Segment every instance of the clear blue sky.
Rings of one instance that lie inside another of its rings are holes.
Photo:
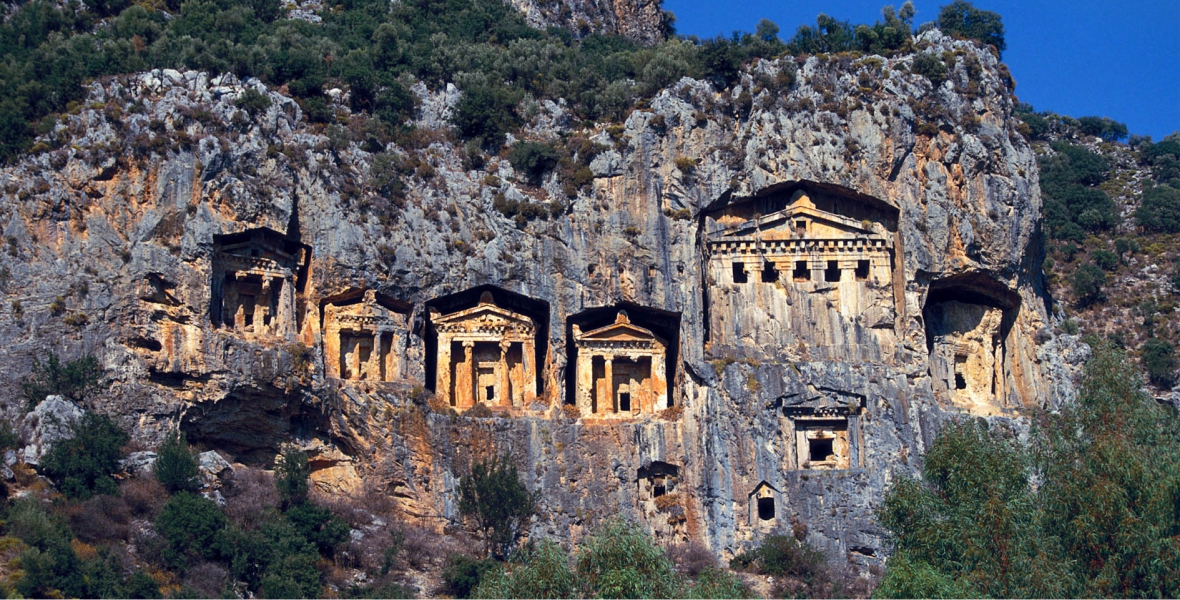
[[[1157,140],[1180,129],[1180,0],[1127,0],[1101,2],[1097,0],[977,0],[974,6],[1001,14],[1005,28],[1007,49],[1002,55],[1017,82],[1016,95],[1034,107],[1076,117],[1093,115],[1104,116],[1126,123],[1131,134],[1150,135]],[[786,41],[802,23],[813,24],[820,12],[854,23],[872,23],[879,19],[881,6],[892,4],[899,7],[905,0],[791,0],[787,1],[729,0],[664,0],[664,7],[677,15],[677,33],[705,37],[730,34],[734,30],[753,31],[759,19],[767,18],[780,25],[780,37]],[[939,7],[952,0],[915,0],[915,24],[936,20]]]

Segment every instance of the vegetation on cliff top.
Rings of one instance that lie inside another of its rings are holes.
[[[577,41],[565,29],[532,29],[509,4],[494,0],[407,1],[351,0],[330,4],[319,12],[322,24],[288,18],[277,0],[172,0],[154,5],[118,0],[81,4],[35,0],[20,6],[0,28],[0,51],[7,59],[0,64],[0,159],[10,161],[28,149],[35,136],[52,131],[57,121],[53,114],[74,109],[84,96],[83,82],[93,78],[158,68],[190,69],[257,77],[297,98],[311,121],[332,122],[334,114],[325,91],[335,86],[347,90],[351,109],[376,115],[390,127],[400,127],[415,108],[416,98],[408,89],[416,81],[436,89],[452,81],[465,93],[452,119],[462,137],[487,146],[497,146],[523,121],[519,109],[524,99],[564,99],[575,116],[588,121],[617,120],[640,101],[685,76],[708,79],[720,87],[732,85],[744,63],[756,58],[805,53],[853,51],[887,54],[911,50],[913,7],[908,3],[898,12],[886,7],[883,22],[856,26],[821,15],[815,28],[804,26],[786,43],[778,39],[778,26],[764,20],[754,32],[710,39],[670,38],[655,47],[642,47],[622,37],[592,35]],[[978,10],[961,0],[943,8],[938,21],[943,30],[1003,47],[1003,29],[998,14]]]

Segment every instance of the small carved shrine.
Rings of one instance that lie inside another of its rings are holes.
[[[613,324],[585,332],[578,325],[573,325],[573,337],[576,348],[577,391],[576,404],[582,417],[632,416],[644,413],[650,414],[668,407],[666,372],[667,343],[647,329],[631,324],[626,312],[620,310]]]
[[[670,539],[684,535],[684,526],[687,519],[686,510],[686,496],[679,491],[679,466],[654,460],[650,465],[638,469],[637,478],[639,511],[653,531],[657,538]]]
[[[311,254],[310,247],[268,229],[262,228],[235,234],[214,236],[214,250],[212,264],[211,318],[213,325],[244,334],[273,335],[293,341],[299,328],[297,302],[302,293]]]
[[[804,470],[843,470],[859,467],[862,459],[860,449],[859,417],[863,409],[864,399],[860,397],[830,398],[825,395],[817,394],[808,399],[801,395],[796,395],[779,398],[784,414],[791,421],[796,468]]]
[[[327,376],[346,380],[380,382],[393,381],[404,377],[402,361],[407,340],[407,322],[409,307],[377,293],[373,290],[365,290],[362,297],[344,298],[326,302],[323,308],[324,330],[324,357]]]
[[[465,410],[480,402],[491,407],[519,407],[536,395],[535,338],[538,326],[530,317],[496,306],[491,292],[483,292],[477,306],[444,315],[432,309],[429,317],[437,333],[436,395],[456,409]]]
[[[756,527],[768,529],[773,528],[777,522],[777,499],[781,494],[778,490],[765,481],[761,481],[749,495],[748,500],[749,513],[748,518],[749,525]]]

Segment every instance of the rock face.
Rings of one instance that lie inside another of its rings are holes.
[[[167,77],[155,72],[93,84],[86,106],[60,120],[52,149],[2,171],[7,298],[24,308],[0,314],[6,387],[45,349],[99,355],[113,383],[95,402],[150,445],[172,427],[247,464],[269,464],[283,442],[307,448],[318,486],[337,493],[374,489],[394,497],[409,516],[438,527],[459,522],[455,484],[472,462],[502,453],[513,455],[541,502],[529,534],[575,541],[603,519],[619,514],[646,524],[661,540],[699,539],[724,557],[773,529],[806,524],[812,543],[862,566],[879,562],[887,549],[873,515],[895,473],[911,473],[941,422],[967,413],[1019,428],[1028,409],[1068,402],[1080,352],[1071,338],[1054,338],[1043,279],[1036,157],[1012,125],[1010,89],[993,55],[932,31],[917,40],[920,51],[960,56],[940,87],[908,69],[914,56],[784,59],[751,65],[732,90],[685,78],[630,115],[623,127],[577,132],[606,147],[590,164],[594,182],[570,199],[554,172],[533,186],[496,157],[475,169],[460,143],[441,133],[413,148],[387,147],[386,153],[430,165],[406,177],[406,195],[385,198],[367,185],[376,163],[370,147],[333,141],[288,98],[268,91],[272,105],[251,117],[233,102],[253,82],[192,72]],[[498,198],[555,203],[550,217],[515,221],[496,209]],[[566,132],[560,105],[549,102],[524,131],[541,140]],[[595,344],[587,367],[575,342],[593,331]],[[436,116],[434,96],[424,99],[423,130]],[[624,312],[634,330],[610,328]],[[66,312],[49,309],[60,295]]]

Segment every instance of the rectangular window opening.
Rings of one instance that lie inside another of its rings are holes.
[[[795,223],[795,228],[801,231],[806,232],[807,228],[807,220],[796,220]]]
[[[825,462],[834,458],[833,439],[829,438],[821,439],[813,438],[808,440],[809,446],[810,462]]]
[[[757,509],[759,519],[765,521],[773,520],[775,517],[775,506],[773,497],[761,497],[757,499]]]
[[[811,273],[807,261],[796,261],[792,274],[794,281],[799,282],[805,282],[811,280]]]
[[[653,488],[653,497],[659,497],[665,495],[666,489],[664,485],[660,484],[656,484]]]
[[[748,279],[744,264],[735,261],[732,265],[732,275],[734,283],[747,283]]]
[[[631,398],[630,393],[624,392],[619,394],[619,410],[622,412],[631,411]]]
[[[486,400],[494,400],[495,397],[494,392],[494,386],[489,385],[485,387]]]
[[[761,274],[761,279],[763,283],[774,283],[778,281],[779,277],[778,271],[773,263],[769,262],[764,262]]]
[[[857,282],[858,281],[863,281],[868,280],[870,263],[868,260],[858,260],[855,272]]]
[[[838,261],[830,260],[827,263],[827,267],[824,272],[824,278],[826,282],[840,282],[840,270]]]

